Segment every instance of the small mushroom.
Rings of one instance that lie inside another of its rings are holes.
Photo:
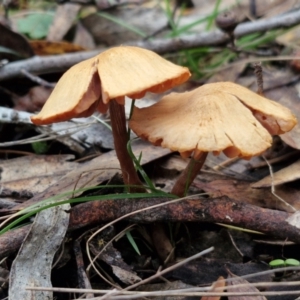
[[[278,103],[267,99],[239,85],[229,82],[220,82],[207,84],[189,92],[181,93],[171,93],[152,106],[145,108],[135,108],[129,126],[137,135],[149,141],[155,145],[159,145],[179,152],[182,156],[187,157],[193,153],[193,158],[175,183],[172,193],[179,196],[183,196],[185,192],[200,170],[209,151],[218,154],[223,151],[229,157],[240,157],[248,159],[265,151],[272,143],[272,135],[284,133],[292,129],[298,123],[295,117],[289,110]]]
[[[30,118],[34,124],[41,125],[64,121],[77,117],[85,117],[90,115],[96,110],[104,113],[109,108],[116,152],[120,163],[125,184],[138,185],[142,185],[137,175],[132,161],[127,151],[127,145],[128,139],[124,106],[124,102],[125,96],[135,99],[142,98],[146,92],[160,93],[184,82],[190,77],[190,73],[188,69],[174,64],[168,61],[151,51],[137,47],[127,46],[121,46],[107,50],[92,58],[81,62],[75,65],[71,68],[61,77],[52,93],[39,114]]]

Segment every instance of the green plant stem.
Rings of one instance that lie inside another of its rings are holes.
[[[140,185],[142,188],[129,188],[130,192],[145,192],[145,189],[142,184],[135,169],[133,162],[127,150],[128,136],[126,125],[125,109],[124,106],[119,104],[114,99],[109,102],[109,108],[111,121],[112,131],[114,139],[115,150],[120,164],[123,178],[125,185]]]
[[[192,157],[186,168],[184,169],[175,183],[171,191],[171,193],[178,196],[179,197],[184,197],[187,189],[188,189],[191,184],[201,169],[205,161],[208,154],[207,152],[200,152]]]

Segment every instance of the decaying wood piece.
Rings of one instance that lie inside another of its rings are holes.
[[[197,199],[183,200],[178,202],[165,205],[149,210],[144,211],[126,218],[126,221],[140,223],[165,222],[200,222],[221,223],[228,224],[262,232],[268,235],[275,236],[282,239],[300,243],[300,232],[296,227],[292,226],[285,221],[291,214],[285,212],[263,208],[243,203],[238,203],[226,197],[219,197],[212,199]],[[146,198],[133,200],[124,199],[100,201],[89,202],[77,205],[71,211],[69,227],[69,232],[87,226],[89,226],[111,221],[134,211],[165,202],[167,199],[155,198]],[[26,226],[6,233],[0,237],[0,259],[13,252],[18,250],[22,242],[30,227]]]
[[[27,125],[30,124],[31,124],[30,117],[32,114],[22,111],[17,111],[13,109],[5,107],[0,107],[0,122],[3,123],[23,124]]]
[[[20,247],[23,241],[30,230],[31,226],[32,225],[27,225],[11,231],[7,233],[0,236],[0,237],[1,242],[0,243],[2,251],[1,252],[1,257],[3,258],[19,250]]]

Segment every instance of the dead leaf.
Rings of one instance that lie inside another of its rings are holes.
[[[168,259],[168,262],[173,262],[174,258],[174,254],[173,252],[174,248],[169,238],[166,233],[163,223],[155,223],[151,225],[151,234],[152,242],[155,248],[160,259],[164,262]]]
[[[282,14],[287,11],[294,9],[295,4],[295,0],[284,0],[286,1],[278,0],[269,0],[262,2],[258,1],[256,4],[257,16],[262,16],[263,14],[265,18],[269,18],[273,16],[275,16],[279,14]]]
[[[57,6],[56,13],[52,24],[50,28],[47,36],[47,40],[50,41],[61,41],[73,24],[77,17],[77,15],[81,7],[81,5],[74,3],[64,3],[64,4]]]
[[[132,271],[130,272],[115,265],[111,265],[111,267],[115,276],[116,276],[124,283],[130,285],[134,284],[142,280],[140,277],[135,274],[136,273]]]
[[[221,276],[220,276],[217,281],[215,281],[212,285],[211,289],[207,292],[222,292],[224,291],[225,283],[224,278]],[[200,299],[203,300],[218,300],[222,297],[218,296],[204,296]]]
[[[4,59],[5,58],[9,60],[13,60],[31,57],[35,54],[34,53],[25,37],[24,37],[20,34],[13,31],[8,28],[0,23],[0,33],[1,31],[0,40],[0,44],[2,49],[4,46],[4,49],[0,50],[0,59]]]
[[[244,293],[255,292],[259,293],[259,290],[254,286],[246,280],[231,273],[229,269],[227,269],[228,274],[227,285],[227,290],[229,293],[232,292],[237,292]],[[228,300],[267,300],[267,298],[263,296],[228,296]],[[235,285],[239,285],[242,284],[244,285],[241,287],[235,287]]]
[[[275,186],[294,181],[300,179],[300,160],[299,160],[285,168],[282,169],[277,172],[273,173],[273,176],[268,176],[257,182],[251,185],[252,188],[259,188],[270,187],[273,185]]]
[[[238,78],[246,68],[247,64],[238,64],[234,63],[236,64],[229,65],[229,67],[225,69],[218,72],[208,79],[207,83],[219,82],[222,81],[227,81],[236,82]]]
[[[90,161],[79,165],[70,172],[61,178],[55,183],[50,186],[44,191],[36,195],[32,198],[24,203],[15,207],[14,209],[22,209],[43,200],[58,194],[90,186],[95,186],[103,182],[112,178],[114,174],[121,172],[119,163],[114,150],[97,157]],[[141,164],[144,164],[168,154],[171,151],[154,146],[144,141],[138,140],[132,144],[132,148],[133,152],[137,157],[142,154]],[[78,192],[73,195],[75,196],[80,194],[83,192]],[[68,194],[64,199],[70,197]]]
[[[93,254],[100,260],[105,262],[112,268],[112,272],[124,283],[130,285],[143,280],[133,271],[133,267],[130,266],[123,260],[122,255],[119,250],[116,249],[111,241],[116,238],[116,234],[113,226],[107,228],[103,231],[99,233],[95,239],[91,241],[90,245],[90,249]]]
[[[291,47],[295,48],[299,47],[300,29],[300,26],[298,25],[299,26],[295,26],[286,32],[276,38],[276,41],[280,44],[285,46],[288,47],[293,46]]]
[[[287,96],[288,90],[290,90],[289,95],[294,89],[293,85],[292,88],[288,87],[286,88],[287,85],[297,81],[299,79],[299,75],[294,73],[289,69],[279,70],[274,68],[263,69],[263,77],[264,83],[263,81],[264,92],[265,96],[278,102],[282,97]],[[253,91],[257,92],[257,84],[255,76],[251,75],[252,76],[246,76],[240,77],[237,81],[240,85],[246,86]],[[280,103],[285,106],[286,106],[292,110],[294,109],[284,103]]]
[[[300,229],[300,211],[297,211],[294,213],[285,220],[290,224],[290,225],[295,226],[295,227]]]
[[[220,276],[224,277],[227,275],[226,271],[224,267],[225,264],[238,275],[241,276],[248,274],[269,270],[269,266],[258,263],[238,263],[224,262],[224,258],[220,259],[213,259],[190,262],[179,268],[175,270],[170,272],[169,275],[171,278],[181,280],[186,283],[199,286],[204,285],[210,285],[213,281]],[[259,275],[259,277],[253,278],[249,278],[249,282],[260,281],[271,281],[271,274],[265,274],[263,275]],[[224,254],[225,248],[223,251],[223,258],[227,253]],[[214,242],[217,244],[217,240]]]
[[[23,198],[29,198],[38,193],[42,192],[50,185],[54,184],[61,177],[76,167],[77,163],[68,161],[75,158],[73,155],[33,155],[31,156],[25,156],[13,159],[3,161],[0,163],[1,179],[1,196],[11,196]]]
[[[253,189],[253,186],[250,181],[245,181],[233,179],[228,179],[222,180],[218,179],[207,182],[197,179],[196,179],[193,184],[198,189],[203,190],[207,193],[209,193],[210,197],[214,197],[227,196],[231,199],[238,202],[242,201],[254,205],[267,208],[279,209],[284,211],[293,212],[287,205],[280,201],[271,193],[271,189]],[[298,189],[294,189],[285,187],[281,187],[276,190],[276,194],[283,199],[285,199],[292,206],[300,209],[299,199],[300,193]]]
[[[16,110],[31,112],[35,112],[40,110],[50,95],[52,91],[52,89],[41,86],[36,86],[32,88],[31,88],[27,94],[25,95],[20,97],[16,96],[12,98],[13,101],[15,105],[14,108]]]
[[[80,21],[78,21],[76,25],[75,38],[74,36],[73,42],[74,44],[82,47],[86,49],[93,49],[97,46],[96,45],[92,36],[88,30],[84,27]]]
[[[51,272],[53,259],[56,252],[60,246],[64,238],[68,227],[70,214],[67,212],[70,208],[70,204],[65,204],[53,207],[42,211],[38,213],[32,226],[31,229],[22,245],[16,258],[13,263],[11,268],[9,290],[9,297],[11,300],[28,299],[52,299],[54,293],[50,291],[30,291],[26,290],[26,286],[37,286],[52,287],[51,280]]]
[[[140,5],[125,7],[122,9],[115,8],[110,10],[109,13],[103,12],[99,12],[96,8],[84,7],[80,14],[85,16],[81,20],[82,24],[91,34],[96,44],[103,44],[107,46],[119,45],[129,41],[140,40],[142,35],[146,36],[150,35],[166,26],[168,22],[167,18],[160,4],[156,3],[157,4],[151,7],[147,7]],[[111,20],[112,17],[134,28],[138,28],[141,33],[140,35],[135,31],[128,29],[128,27],[122,26]]]
[[[84,47],[64,41],[57,42],[53,42],[44,40],[34,40],[29,42],[33,50],[36,55],[50,55],[68,53],[82,51],[87,49]]]
[[[66,170],[70,170],[74,167],[74,163],[69,161],[75,157],[72,155],[34,155],[30,156],[25,156],[13,159],[2,161],[0,165],[1,171],[1,181],[6,182],[12,180],[28,178],[35,176],[39,173],[39,175],[44,174],[49,174]]]

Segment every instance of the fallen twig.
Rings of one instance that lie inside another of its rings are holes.
[[[221,223],[233,225],[261,232],[266,234],[298,243],[300,243],[300,233],[297,228],[287,223],[285,220],[291,214],[281,211],[261,208],[253,205],[242,203],[238,203],[226,197],[218,197],[220,198],[208,199],[195,198],[186,200],[173,199],[171,203],[166,203],[166,199],[154,198],[130,200],[124,199],[100,201],[89,202],[80,204],[72,208],[70,218],[69,231],[71,231],[88,226],[110,221],[140,209],[148,209],[135,215],[133,214],[125,219],[128,221],[138,223],[161,222],[200,222]],[[0,259],[18,250],[30,227],[28,226],[10,231],[0,236]],[[154,204],[157,208],[151,208]]]
[[[100,53],[106,49],[99,49],[97,50],[60,55],[46,56],[43,57],[37,56],[27,59],[10,63],[0,68],[0,81],[10,79],[15,77],[22,76],[20,70],[24,69],[29,72],[35,74],[43,74],[53,72],[65,71],[73,65],[83,60],[87,59]],[[207,32],[191,35],[182,36],[178,38],[157,39],[150,41],[138,41],[127,43],[131,45],[147,48],[160,54],[199,47],[206,46],[214,46],[221,45],[228,42],[230,39],[228,35],[216,29],[215,31]],[[300,23],[300,8],[298,10],[271,18],[257,21],[243,23],[237,26],[234,32],[234,37],[237,38],[256,32],[263,32],[274,29],[290,27]]]

